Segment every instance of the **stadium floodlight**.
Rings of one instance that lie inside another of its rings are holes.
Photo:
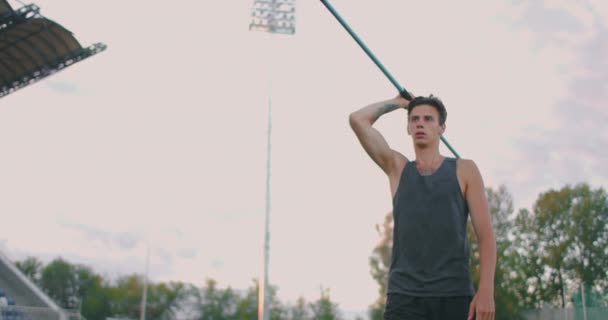
[[[295,0],[254,0],[254,4],[253,4],[249,29],[253,31],[260,31],[279,34],[287,34],[291,35],[295,33],[296,7]]]
[[[249,28],[252,31],[260,31],[272,34],[280,34],[291,35],[295,34],[296,10],[295,0],[254,0]],[[269,263],[270,233],[270,180],[271,158],[271,130],[272,126],[271,105],[271,91],[269,85],[268,102],[268,118],[267,141],[267,162],[266,185],[266,199],[264,241],[264,259],[263,272],[259,280],[258,305],[258,320],[270,320],[269,303],[269,276],[268,267]],[[268,59],[272,64],[272,58]]]

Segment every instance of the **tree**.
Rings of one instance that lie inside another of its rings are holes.
[[[545,299],[551,299],[551,302],[556,304],[559,299],[561,307],[565,307],[565,294],[563,289],[565,284],[565,259],[568,253],[568,249],[571,244],[572,239],[569,234],[573,227],[574,222],[569,216],[568,210],[571,206],[571,200],[568,194],[569,192],[565,190],[561,192],[555,192],[551,191],[541,194],[534,207],[534,211],[538,224],[537,232],[539,241],[543,246],[544,255],[542,257],[543,262],[548,268],[549,278],[547,282]]]
[[[146,312],[147,318],[152,319],[157,319],[161,320],[168,319],[175,319],[177,314],[183,309],[183,303],[191,294],[193,288],[181,282],[169,282],[167,283],[163,283],[151,284],[150,287]]]
[[[141,276],[133,274],[128,276],[123,276],[117,279],[114,285],[110,287],[109,292],[110,293],[111,307],[113,315],[135,319],[139,319],[141,311],[141,301],[143,293],[143,279]]]
[[[520,309],[533,309],[542,307],[542,302],[546,296],[545,283],[543,276],[545,268],[542,259],[540,250],[540,245],[536,231],[538,229],[537,222],[532,214],[526,209],[521,209],[516,217],[513,229],[514,240],[513,243],[515,251],[511,257],[513,269],[511,281],[513,285],[513,291],[519,302]]]
[[[46,266],[38,259],[34,257],[29,257],[22,261],[17,261],[15,264],[21,271],[44,291],[59,305],[64,308],[80,309],[81,314],[88,319],[104,319],[112,314],[108,296],[108,291],[105,281],[101,276],[94,273],[90,268],[83,265],[74,265],[60,258],[54,260]]]
[[[42,270],[44,266],[42,262],[38,259],[34,257],[28,257],[22,261],[17,261],[15,264],[17,268],[35,284],[39,284],[40,282]]]
[[[270,319],[273,320],[285,320],[288,314],[288,310],[286,309],[278,298],[277,295],[278,288],[275,286],[270,286],[271,293],[270,300]]]
[[[307,308],[307,304],[304,298],[300,297],[296,302],[295,306],[289,309],[288,315],[288,319],[293,320],[306,320],[310,319],[309,311]]]
[[[540,195],[534,206],[534,215],[537,225],[536,235],[541,246],[540,250],[543,263],[546,267],[546,290],[544,298],[547,302],[564,306],[567,299],[564,290],[567,280],[583,284],[590,288],[596,284],[607,285],[606,275],[608,271],[608,255],[606,251],[608,244],[608,201],[606,193],[602,188],[592,191],[588,184],[580,184],[573,187],[568,185],[559,190],[550,190]]]
[[[259,281],[256,279],[252,279],[252,284],[246,291],[244,296],[239,297],[236,309],[235,318],[241,320],[248,320],[258,318],[259,285]],[[269,287],[269,293],[268,297],[270,302],[269,306],[270,318],[272,320],[282,320],[286,318],[288,314],[288,312],[282,305],[277,297],[278,287],[271,285]]]
[[[249,287],[243,298],[238,301],[236,312],[236,319],[243,320],[256,319],[258,316],[258,292],[259,284],[257,280],[253,278],[253,286]]]
[[[157,320],[174,319],[187,301],[193,294],[193,288],[181,282],[157,283],[150,282],[148,285],[146,307],[146,319]],[[140,275],[135,274],[128,276],[124,276],[116,280],[116,284],[109,289],[109,299],[112,301],[111,308],[113,315],[122,316],[135,319],[140,317],[141,313],[141,305],[143,294],[143,289],[144,279]]]
[[[80,286],[76,273],[76,267],[61,258],[57,258],[51,262],[42,270],[40,283],[43,290],[60,306],[67,309],[76,309],[81,301],[81,297],[79,296]]]
[[[310,304],[310,308],[312,312],[312,320],[340,320],[342,319],[339,313],[339,310],[337,305],[331,301],[329,290],[321,288],[321,295],[320,299],[315,302]]]
[[[201,313],[200,320],[231,320],[236,319],[235,314],[238,302],[238,295],[229,287],[226,289],[221,289],[217,287],[217,282],[212,279],[207,279],[206,286],[204,289],[202,299],[199,306]]]
[[[387,293],[388,277],[392,254],[393,232],[393,216],[392,212],[388,212],[385,216],[382,225],[378,224],[376,226],[376,230],[381,238],[377,245],[375,246],[369,259],[372,277],[377,283],[379,287],[379,295],[376,301],[369,307],[369,316],[371,320],[381,320],[384,312],[386,295]]]
[[[89,267],[82,265],[73,264],[59,257],[55,259],[41,269],[40,276],[39,285],[60,307],[67,309],[79,309],[83,316],[89,319],[104,319],[112,314],[108,288],[103,278],[97,274]],[[34,258],[28,258],[23,262],[18,264],[31,276],[36,274],[35,269],[42,265]]]
[[[603,287],[608,286],[608,253],[606,248],[608,248],[608,198],[605,191],[601,188],[596,190],[591,190],[589,186],[585,184],[581,184],[571,189],[572,203],[571,214],[574,221],[574,228],[571,232],[572,240],[572,246],[566,261],[571,276],[579,280],[590,288],[597,284]]]
[[[113,314],[112,313],[109,297],[109,294],[106,281],[101,276],[94,273],[90,268],[83,266],[75,266],[76,278],[79,283],[77,291],[80,303],[80,313],[87,319],[105,319]]]

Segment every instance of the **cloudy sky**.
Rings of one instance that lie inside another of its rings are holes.
[[[301,296],[314,301],[322,286],[331,290],[331,296],[343,310],[364,310],[377,297],[377,287],[369,274],[368,258],[378,239],[374,227],[391,208],[387,180],[365,155],[348,127],[347,114],[369,103],[395,96],[397,92],[319,1],[298,1],[297,35],[272,37],[247,30],[252,0],[104,1],[36,0],[44,15],[72,30],[84,46],[103,41],[109,50],[0,100],[0,183],[1,241],[15,260],[32,254],[47,261],[58,256],[89,265],[110,277],[144,270],[147,245],[152,248],[150,276],[155,281],[180,280],[202,285],[207,278],[215,278],[222,287],[246,288],[261,271],[265,196],[267,105],[271,91],[273,110],[271,205],[271,282],[279,287],[279,297],[287,303]],[[489,188],[504,184],[513,194],[516,208],[530,208],[540,192],[570,183],[589,182],[596,188],[608,184],[607,152],[608,91],[608,7],[603,0],[569,1],[485,1],[453,2],[333,0],[332,3],[405,87],[418,94],[440,95],[449,110],[446,137],[463,158],[475,159]],[[412,157],[414,153],[404,127],[405,112],[395,112],[379,120],[378,126],[393,147]]]

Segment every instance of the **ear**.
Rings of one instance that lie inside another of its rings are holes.
[[[409,124],[409,120],[407,126],[407,131],[408,135],[411,135],[410,125]]]
[[[440,126],[440,132],[439,130],[440,135],[444,133],[446,129],[446,125],[445,123]]]

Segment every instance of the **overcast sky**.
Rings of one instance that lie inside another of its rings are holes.
[[[143,271],[147,242],[152,248],[150,275],[154,281],[180,280],[202,285],[207,278],[215,278],[222,287],[246,288],[261,271],[265,197],[267,102],[272,91],[273,116],[270,281],[279,287],[279,298],[288,303],[303,295],[309,301],[319,298],[320,286],[331,289],[331,296],[343,310],[364,310],[377,298],[377,286],[370,277],[368,257],[379,238],[374,228],[391,208],[387,179],[362,150],[348,126],[347,114],[369,103],[395,96],[397,92],[319,1],[298,1],[296,35],[272,37],[247,30],[252,0],[110,1],[36,0],[44,15],[70,29],[85,46],[99,41],[107,44],[109,50],[0,100],[0,211],[2,215],[0,238],[16,260],[32,254],[47,261],[57,256],[88,265],[109,277]],[[503,183],[514,196],[515,208],[530,208],[540,192],[586,181],[594,187],[607,186],[608,131],[603,127],[608,121],[608,5],[603,1],[480,1],[457,2],[333,0],[333,4],[395,76],[406,87],[419,95],[432,93],[444,99],[448,112],[446,137],[463,158],[473,159],[481,170],[487,186],[497,188]],[[392,147],[413,158],[410,136],[405,135],[405,112],[391,113],[377,123]]]

